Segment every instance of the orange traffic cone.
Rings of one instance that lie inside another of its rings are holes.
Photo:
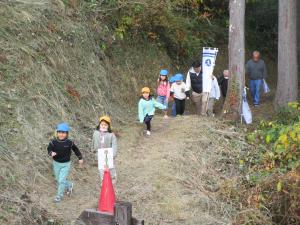
[[[105,169],[103,178],[101,191],[99,199],[98,210],[98,211],[108,213],[113,215],[114,213],[115,195],[115,194],[110,173],[109,169]]]

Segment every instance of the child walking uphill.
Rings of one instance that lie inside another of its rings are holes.
[[[166,106],[166,109],[168,108],[168,102],[170,95],[170,83],[169,83],[167,75],[168,75],[168,70],[164,70],[166,69],[160,71],[160,76],[158,80],[157,94],[158,96],[156,101]],[[168,118],[167,111],[167,110],[164,110],[164,118]]]
[[[67,180],[71,165],[70,157],[73,150],[79,160],[79,163],[82,164],[83,162],[82,155],[78,148],[72,140],[68,139],[68,136],[70,129],[67,123],[62,123],[57,125],[56,134],[57,132],[57,137],[50,142],[47,149],[49,154],[53,159],[53,167],[56,183],[57,181],[57,194],[53,202],[58,203],[62,200],[65,190],[67,190],[67,194],[70,195],[72,194],[74,184]]]
[[[99,118],[99,123],[95,130],[93,135],[92,144],[94,151],[98,152],[98,149],[107,148],[112,148],[113,150],[113,158],[115,158],[117,154],[117,139],[114,133],[112,132],[111,127],[111,121],[110,117],[106,116],[103,116]],[[116,169],[114,168],[110,168],[110,173],[114,183],[115,181],[116,183]],[[101,182],[102,182],[104,171],[104,167],[103,169],[99,169]]]
[[[173,95],[176,106],[176,114],[179,115],[183,115],[185,110],[185,102],[186,98],[189,98],[189,92],[186,88],[186,84],[183,81],[183,75],[181,74],[176,74],[174,79],[175,83],[172,84],[171,89],[171,95],[172,97]]]
[[[143,87],[141,93],[143,94],[142,95],[138,104],[138,109],[139,119],[140,123],[145,123],[146,125],[146,135],[149,136],[151,135],[151,121],[155,113],[155,108],[158,108],[164,110],[166,109],[166,106],[154,100],[152,96],[150,94],[150,89],[147,87]]]

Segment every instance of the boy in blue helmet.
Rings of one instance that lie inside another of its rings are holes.
[[[185,102],[188,97],[189,99],[189,89],[188,91],[185,83],[184,83],[182,74],[176,74],[175,77],[175,82],[172,86],[170,95],[174,97],[174,99],[176,106],[176,114],[179,115],[184,115],[185,107]]]
[[[57,124],[56,134],[57,132],[57,137],[50,142],[47,149],[48,151],[48,155],[53,158],[53,168],[55,177],[57,184],[57,192],[56,196],[54,200],[55,203],[59,203],[64,195],[65,189],[68,195],[71,195],[73,188],[73,183],[67,180],[71,165],[70,157],[73,150],[78,159],[80,164],[84,163],[83,162],[82,155],[78,148],[72,140],[68,139],[68,134],[70,130],[69,125],[65,123]]]

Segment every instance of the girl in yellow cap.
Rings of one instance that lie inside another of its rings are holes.
[[[164,110],[167,108],[166,106],[160,103],[159,103],[155,100],[154,100],[150,94],[150,88],[146,87],[144,87],[141,92],[142,92],[142,95],[138,104],[138,109],[139,119],[140,123],[145,123],[146,125],[146,135],[150,136],[151,134],[151,121],[155,113],[155,108],[158,108]]]
[[[115,159],[117,152],[117,139],[114,133],[112,132],[111,127],[111,121],[110,117],[106,116],[103,116],[99,118],[99,123],[94,132],[93,137],[92,144],[94,152],[98,152],[98,149],[107,148],[112,148],[113,150],[113,156]],[[110,171],[111,176],[114,182],[115,180],[116,182],[116,172],[115,168],[111,168]],[[104,173],[104,169],[99,169],[101,181],[102,182],[103,175]]]

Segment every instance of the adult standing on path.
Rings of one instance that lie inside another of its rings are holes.
[[[261,58],[260,53],[259,51],[254,51],[252,55],[252,59],[249,60],[246,64],[246,73],[248,76],[250,80],[250,90],[253,101],[254,106],[259,106],[260,102],[260,91],[263,84],[263,79],[265,79],[267,75],[267,71],[265,63]]]
[[[190,69],[187,74],[186,81],[186,90],[190,91],[191,89],[192,91],[192,97],[191,95],[192,100],[196,107],[196,111],[198,115],[206,115],[207,95],[203,93],[203,75],[200,61],[195,61]]]

